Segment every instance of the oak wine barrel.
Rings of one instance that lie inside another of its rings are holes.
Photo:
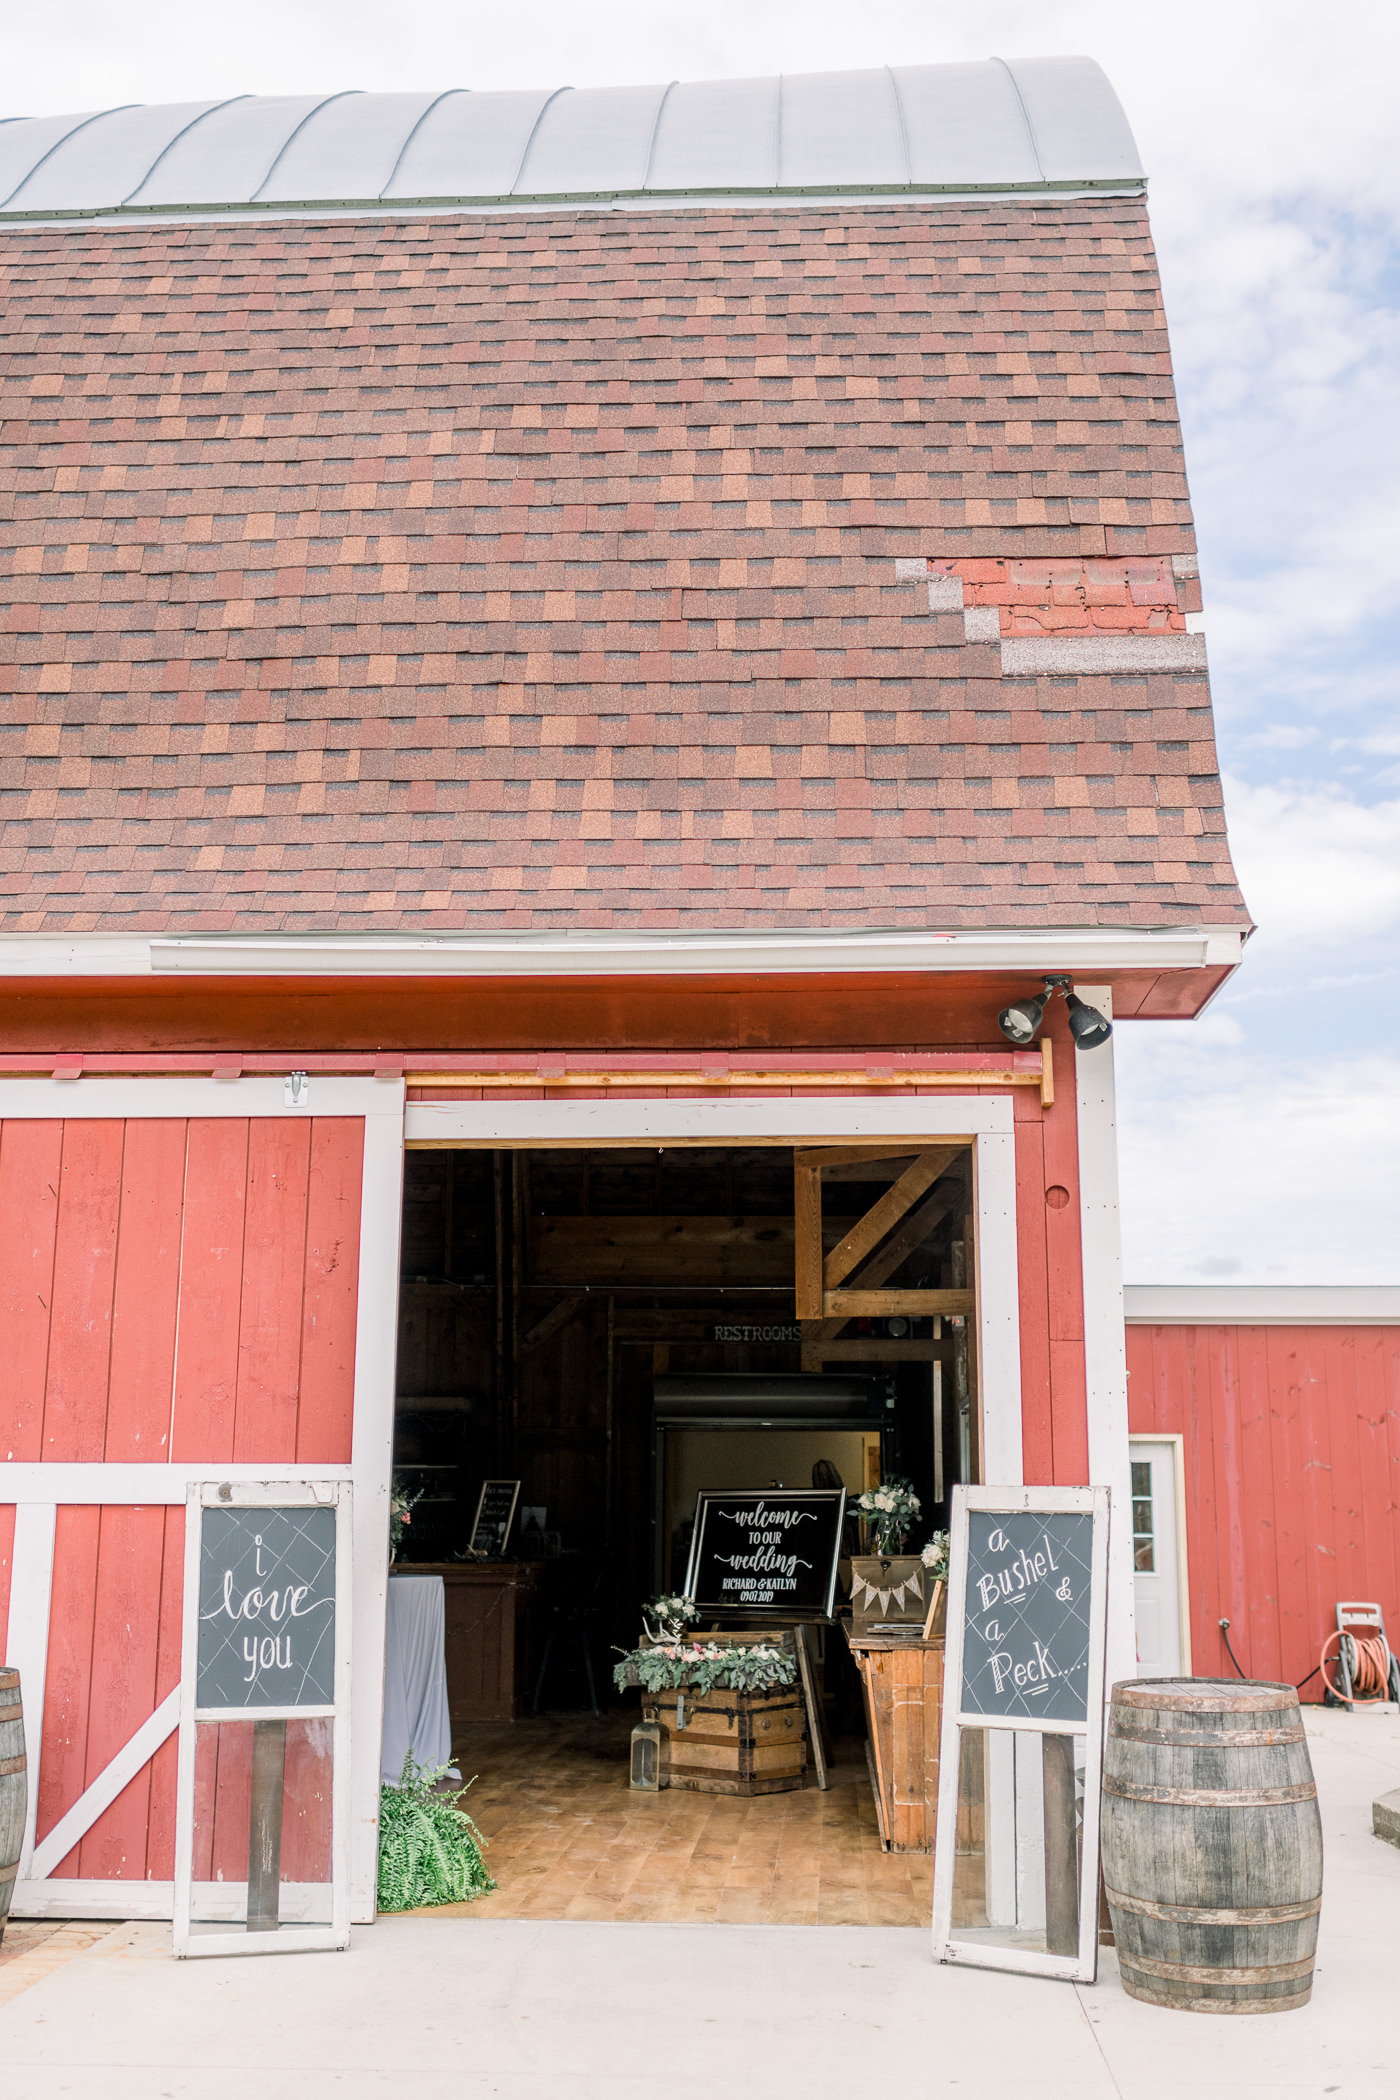
[[[1103,1778],[1102,1871],[1124,1987],[1134,1997],[1160,2005],[1201,2012],[1259,2013],[1301,2008],[1310,1998],[1322,1887],[1322,1837],[1315,1785],[1297,1692],[1290,1684],[1193,1679],[1131,1681],[1114,1685]]]
[[[0,1666],[0,1939],[9,1913],[24,1831],[27,1800],[27,1773],[18,1669]]]

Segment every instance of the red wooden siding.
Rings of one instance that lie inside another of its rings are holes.
[[[1087,1377],[1085,1359],[1077,1113],[1073,1046],[1060,1009],[1053,1008],[1045,1033],[1054,1038],[1057,1081],[1054,1106],[1043,1112],[1037,1094],[1018,1088],[1012,1095],[1015,1118],[1018,1277],[1022,1376],[1023,1472],[1026,1484],[1085,1484],[1088,1479]]]
[[[359,1119],[261,1118],[12,1121],[0,1126],[0,1288],[9,1371],[0,1394],[0,1450],[17,1460],[161,1461],[167,1457],[292,1464],[349,1463],[351,1449],[363,1124]],[[179,1681],[184,1512],[181,1507],[59,1507],[36,1830],[41,1840]],[[83,1879],[172,1878],[176,1744],[172,1738],[104,1814],[56,1871]],[[14,1510],[0,1508],[0,1611],[7,1617]],[[309,1778],[297,1828],[320,1829],[317,1783]]]
[[[1198,1674],[1232,1674],[1217,1621],[1229,1617],[1231,1643],[1248,1675],[1299,1682],[1313,1667],[1339,1597],[1380,1602],[1393,1644],[1400,1641],[1400,1333],[1395,1327],[1132,1326],[1127,1329],[1130,1430],[1183,1435],[1193,1662]],[[1316,1677],[1302,1692],[1305,1699],[1321,1698]]]

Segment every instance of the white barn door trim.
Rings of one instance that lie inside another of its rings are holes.
[[[402,1080],[314,1075],[294,1107],[283,1075],[237,1079],[92,1077],[78,1080],[0,1080],[0,1120],[41,1120],[313,1116],[364,1118],[364,1142],[351,1466],[277,1470],[285,1478],[350,1478],[355,1492],[351,1763],[351,1918],[372,1922],[376,1906],[388,1519],[391,1480],[405,1092]],[[12,1910],[17,1917],[170,1917],[174,1883],[49,1878],[57,1867],[178,1724],[178,1688],[131,1737],[40,1844],[35,1836],[57,1508],[77,1504],[184,1504],[191,1480],[262,1479],[269,1466],[200,1464],[0,1464],[0,1504],[17,1508],[5,1659],[21,1670],[29,1786],[26,1834]]]

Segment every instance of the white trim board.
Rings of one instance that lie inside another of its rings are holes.
[[[651,934],[625,931],[520,935],[278,934],[233,936],[13,935],[0,940],[0,977],[144,976],[149,974],[403,976],[599,976],[857,972],[939,972],[989,969],[1092,973],[1110,969],[1186,970],[1238,964],[1246,928],[1224,925],[1165,930],[1104,928],[936,932]]]
[[[405,1142],[503,1148],[519,1145],[561,1146],[777,1144],[973,1138],[982,1134],[1014,1134],[1013,1105],[1006,1095],[962,1095],[950,1092],[893,1100],[860,1096],[765,1097],[568,1100],[455,1100],[409,1102],[405,1112]]]
[[[1130,1512],[1128,1388],[1123,1303],[1114,1048],[1112,1039],[1095,1050],[1074,1050],[1079,1166],[1089,1484],[1109,1488],[1106,1655],[1109,1684],[1136,1675],[1135,1601]],[[1079,995],[1112,1019],[1112,987],[1083,985]]]
[[[1127,1324],[1220,1324],[1265,1326],[1288,1325],[1334,1325],[1363,1326],[1400,1324],[1400,1286],[1315,1286],[1190,1285],[1184,1286],[1127,1286],[1123,1294]]]
[[[52,1875],[112,1803],[176,1729],[179,1720],[180,1690],[178,1685],[134,1733],[92,1783],[34,1849],[28,1872],[36,1882]]]
[[[287,1103],[287,1084],[283,1075],[251,1075],[228,1081],[198,1074],[148,1078],[100,1074],[71,1079],[0,1077],[0,1120],[155,1117],[173,1118],[362,1117],[369,1121],[401,1123],[405,1087],[400,1077],[347,1076],[312,1073],[302,1088],[302,1103],[293,1109]]]

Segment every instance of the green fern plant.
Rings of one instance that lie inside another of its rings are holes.
[[[487,1843],[469,1816],[457,1805],[466,1787],[448,1795],[435,1790],[447,1766],[421,1765],[408,1753],[398,1781],[381,1787],[378,1904],[381,1913],[468,1901],[496,1888],[482,1857]]]

